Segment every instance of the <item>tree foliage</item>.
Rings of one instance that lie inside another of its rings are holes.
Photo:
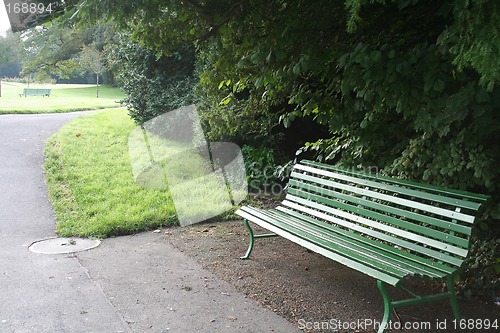
[[[22,75],[34,74],[42,76],[54,76],[65,79],[75,77],[82,77],[89,73],[96,74],[95,70],[99,68],[99,76],[110,70],[105,66],[105,48],[115,43],[114,31],[111,24],[97,24],[83,29],[77,28],[72,24],[63,20],[58,20],[48,24],[34,27],[23,32],[20,44],[22,65],[23,65]],[[86,59],[83,63],[80,59]]]
[[[79,31],[66,27],[58,27],[54,25],[48,28],[42,26],[28,30],[23,35],[23,69],[22,74],[27,75],[31,73],[42,73],[50,75],[55,75],[65,78],[70,77],[78,67],[77,55],[80,51],[82,46],[92,41],[92,35],[90,31]]]

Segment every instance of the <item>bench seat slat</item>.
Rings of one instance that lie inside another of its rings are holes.
[[[281,203],[286,206],[335,224],[343,226],[362,233],[371,237],[377,238],[383,241],[391,243],[399,246],[443,261],[453,265],[460,266],[462,262],[462,260],[441,252],[428,248],[424,246],[418,245],[406,240],[394,237],[388,234],[358,225],[356,223],[350,222],[344,220],[316,210],[311,208],[305,207],[294,202],[286,200]]]
[[[332,242],[341,244],[348,249],[352,248],[356,248],[362,255],[375,260],[381,267],[388,266],[394,267],[400,277],[417,275],[424,276],[434,279],[440,279],[450,274],[453,270],[443,265],[436,267],[433,262],[416,256],[404,256],[402,251],[397,250],[388,246],[380,246],[381,242],[370,242],[365,238],[355,233],[331,226],[327,223],[312,219],[300,214],[294,214],[279,207],[277,209],[268,211],[267,215],[281,221],[286,225],[289,224],[307,233],[314,233]],[[260,211],[265,214],[266,211]]]
[[[252,215],[240,208],[237,212],[238,215],[263,227],[268,230],[306,248],[323,255],[324,256],[340,263],[355,270],[361,271],[370,276],[385,282],[391,285],[395,286],[400,283],[401,279],[376,269],[369,267],[347,257],[326,249],[306,239],[297,236],[259,218],[258,216]]]
[[[331,233],[326,233],[320,228],[310,225],[305,226],[292,219],[287,220],[284,224],[282,219],[283,215],[276,214],[271,211],[259,211],[261,219],[264,214],[267,218],[266,221],[275,225],[289,232],[293,233],[310,240],[315,240],[320,243],[325,247],[342,255],[346,255],[365,265],[385,272],[399,278],[410,275],[416,271],[408,268],[408,265],[398,265],[396,261],[389,261],[387,257],[380,251],[374,251],[366,246],[364,247],[351,239],[340,236],[342,235]]]
[[[281,229],[296,236],[310,241],[341,256],[346,256],[355,260],[360,264],[364,265],[388,274],[401,280],[407,277],[419,277],[431,279],[441,279],[449,274],[448,272],[439,271],[433,268],[424,266],[418,263],[403,259],[375,248],[370,248],[356,240],[334,232],[325,233],[325,230],[318,226],[313,224],[305,225],[297,219],[287,219],[286,215],[275,210],[266,211],[253,208],[245,207],[244,211],[258,219]]]
[[[301,188],[306,188],[313,191],[322,192],[322,196],[318,195],[313,192],[307,192],[293,188],[288,188],[288,193],[302,198],[312,200],[316,202],[322,203],[330,207],[334,207],[365,217],[384,222],[412,232],[416,232],[418,238],[418,235],[423,235],[449,243],[458,246],[466,251],[468,244],[468,240],[448,233],[433,229],[408,221],[374,211],[369,210],[359,206],[354,206],[340,201],[336,201],[328,198],[327,195],[329,191],[317,187],[315,188],[307,186]]]
[[[395,207],[387,207],[380,203],[371,201],[360,197],[355,197],[307,183],[300,183],[299,181],[292,179],[289,184],[288,192],[297,188],[308,190],[317,193],[327,195],[331,197],[335,197],[343,201],[375,210],[389,213],[393,215],[398,216],[401,218],[408,219],[441,228],[447,229],[447,230],[469,236],[471,235],[471,229],[467,224],[466,226],[448,221],[444,221],[431,216],[424,215],[411,211]],[[461,245],[465,243],[457,241],[456,245]]]
[[[455,271],[455,268],[435,261],[425,259],[409,252],[403,251],[397,248],[384,243],[382,243],[374,239],[370,239],[352,231],[336,227],[330,224],[303,214],[297,211],[292,210],[282,206],[279,206],[275,209],[285,213],[290,216],[297,218],[322,227],[327,230],[344,235],[345,236],[356,240],[361,243],[365,243],[376,249],[380,249],[390,254],[395,258],[399,258],[406,262],[418,263],[419,267],[426,267],[424,269],[430,269],[442,273],[450,274]]]
[[[389,195],[363,188],[358,187],[351,185],[338,183],[333,181],[303,174],[292,172],[291,178],[301,179],[305,180],[352,193],[362,196],[366,196],[371,198],[385,201],[387,203],[395,204],[413,209],[418,209],[430,213],[439,215],[447,218],[454,219],[469,223],[474,223],[474,216],[472,216],[451,210],[445,209],[427,204],[414,201],[407,199]],[[318,170],[317,173],[327,176],[333,177],[336,175],[330,172],[322,170]]]
[[[353,223],[360,226],[360,228],[364,228],[368,227],[372,230],[378,230],[393,235],[395,239],[411,240],[416,243],[419,243],[423,245],[427,245],[438,250],[443,251],[463,257],[467,256],[467,249],[460,248],[419,235],[385,224],[337,209],[328,207],[321,206],[312,201],[288,195],[287,200],[298,203],[307,207],[312,207],[320,211],[328,214],[332,214],[336,217],[341,218],[347,223]],[[418,251],[419,245],[410,247],[413,251]]]

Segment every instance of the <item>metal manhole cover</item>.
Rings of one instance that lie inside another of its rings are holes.
[[[51,238],[35,242],[29,247],[29,250],[36,253],[47,254],[64,254],[71,253],[88,250],[96,247],[100,245],[100,241],[96,240],[80,238]]]

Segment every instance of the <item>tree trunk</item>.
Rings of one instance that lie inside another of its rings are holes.
[[[99,98],[99,74],[96,74],[96,98]]]

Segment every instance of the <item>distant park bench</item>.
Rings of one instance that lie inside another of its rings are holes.
[[[45,96],[49,97],[51,92],[51,89],[43,88],[24,88],[23,91],[24,92],[18,95],[22,96],[26,96],[24,97],[31,96]]]
[[[450,301],[453,312],[457,319],[461,318],[454,287],[455,279],[469,251],[471,231],[482,204],[489,197],[481,195],[381,176],[362,172],[342,169],[310,161],[303,161],[294,166],[287,188],[286,198],[277,208],[268,210],[245,206],[235,212],[243,218],[250,235],[250,245],[243,259],[249,258],[255,239],[279,235],[304,247],[376,279],[384,301],[384,315],[378,333],[385,332],[390,320],[391,312],[399,307],[446,299]],[[447,292],[422,296],[409,289],[405,282],[412,278],[447,282]],[[401,288],[409,292],[413,297],[408,299],[392,301],[385,284]],[[254,223],[271,231],[271,234],[254,235],[249,222]],[[294,260],[290,256],[282,260]]]

